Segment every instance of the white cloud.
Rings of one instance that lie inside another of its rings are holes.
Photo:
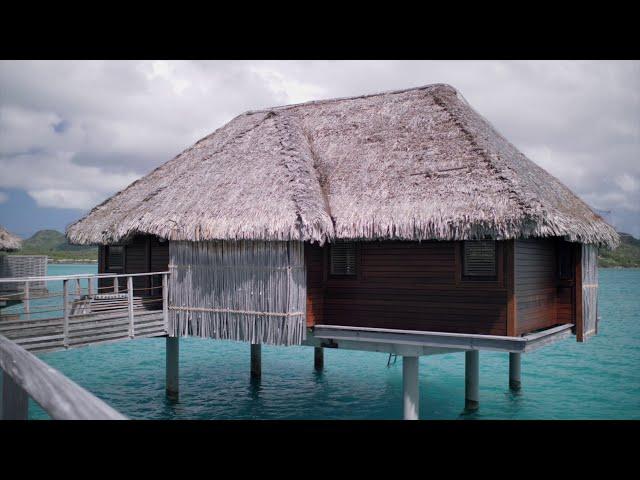
[[[27,154],[9,158],[0,158],[0,171],[6,174],[0,177],[0,187],[7,188],[21,188],[34,198],[39,206],[48,207],[89,209],[114,192],[120,190],[140,176],[132,172],[118,173],[107,173],[96,167],[79,165],[73,162],[74,154],[70,152],[59,152],[53,155],[47,154]]]

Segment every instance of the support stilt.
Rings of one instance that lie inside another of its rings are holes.
[[[509,353],[509,388],[513,390],[519,390],[521,387],[521,353]]]
[[[465,409],[468,411],[476,411],[479,407],[479,350],[471,350],[465,352]]]
[[[403,356],[403,397],[404,419],[407,420],[417,420],[419,417],[419,357],[415,356]]]
[[[261,378],[261,344],[251,344],[251,366],[250,364],[251,372],[251,378],[257,380]]]
[[[179,337],[174,337],[166,336],[166,393],[169,398],[173,400],[178,400],[179,396]]]
[[[314,347],[314,369],[317,371],[322,371],[324,366],[324,351],[322,347]]]

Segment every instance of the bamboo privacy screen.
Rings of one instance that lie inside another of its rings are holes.
[[[188,335],[280,345],[300,344],[306,338],[306,274],[304,260],[304,247],[302,242],[268,241],[208,241],[204,242],[170,242],[169,331],[171,335],[182,336]]]
[[[584,337],[596,334],[597,326],[598,304],[598,285],[597,246],[590,244],[582,244],[582,277],[583,299],[583,309]]]

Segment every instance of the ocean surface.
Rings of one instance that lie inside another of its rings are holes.
[[[402,419],[402,359],[387,368],[387,354],[331,349],[325,349],[325,370],[320,374],[313,370],[313,349],[306,347],[262,347],[262,381],[258,384],[251,382],[249,376],[249,344],[184,337],[180,343],[180,401],[174,404],[166,399],[164,389],[165,339],[134,340],[39,355],[42,359],[132,419]],[[508,390],[508,354],[489,352],[480,353],[480,410],[472,414],[464,414],[464,353],[458,353],[420,358],[420,419],[640,419],[640,269],[600,269],[600,334],[581,345],[573,337],[522,356],[522,390],[515,395]],[[48,275],[96,272],[96,265],[48,265]],[[30,419],[47,419],[47,414],[31,400]]]

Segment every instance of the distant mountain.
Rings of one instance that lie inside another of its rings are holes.
[[[64,234],[55,230],[40,230],[29,238],[23,241],[23,245],[21,250],[14,252],[14,254],[30,255],[47,255],[54,260],[60,260],[64,259],[75,260],[85,259],[90,260],[97,260],[97,255],[98,251],[97,247],[69,244]]]
[[[615,250],[601,249],[599,253],[599,267],[640,267],[640,240],[635,238],[630,234],[619,232],[621,243]]]

